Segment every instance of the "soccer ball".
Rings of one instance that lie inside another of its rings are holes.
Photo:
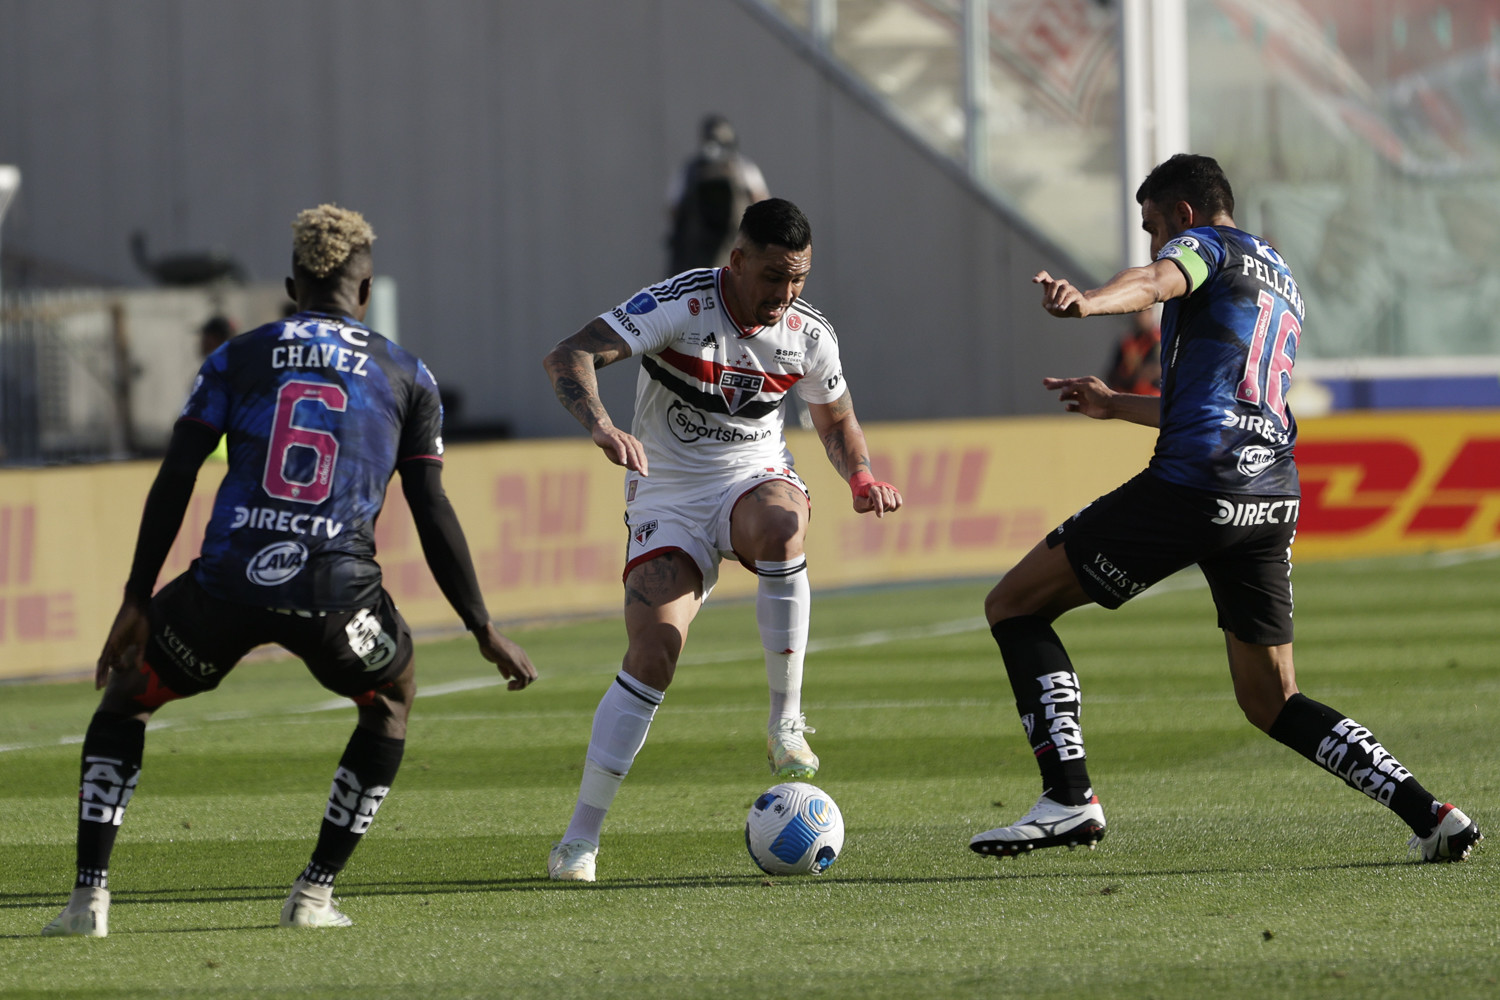
[[[777,784],[758,797],[750,809],[745,828],[746,845],[752,860],[764,871],[771,874],[821,874],[835,862],[843,846],[844,824],[840,811],[830,795],[813,785],[799,782]]]

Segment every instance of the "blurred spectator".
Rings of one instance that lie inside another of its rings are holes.
[[[1160,396],[1161,392],[1160,331],[1154,310],[1148,309],[1133,315],[1131,327],[1120,337],[1105,381],[1110,389],[1131,394]]]
[[[229,339],[233,337],[236,331],[233,322],[226,317],[216,314],[205,321],[199,329],[199,348],[201,357],[206,358]]]
[[[737,150],[737,136],[729,120],[717,114],[706,116],[701,125],[701,145],[673,179],[667,195],[670,215],[669,250],[669,272],[673,275],[692,268],[727,265],[742,214],[749,205],[771,196],[759,167]]]
[[[200,357],[206,358],[235,335],[237,331],[231,319],[215,313],[198,328]],[[227,435],[221,435],[215,450],[208,455],[209,461],[228,461]]]

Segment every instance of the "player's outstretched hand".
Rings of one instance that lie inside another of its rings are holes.
[[[1094,375],[1075,378],[1043,378],[1043,384],[1046,389],[1059,391],[1059,398],[1069,412],[1078,412],[1096,419],[1109,419],[1115,415],[1112,403],[1117,394]]]
[[[97,663],[95,679],[96,689],[104,689],[112,672],[124,674],[137,670],[142,660],[145,646],[149,636],[149,619],[146,606],[128,595],[122,602]]]
[[[901,507],[903,499],[898,489],[890,483],[876,480],[866,472],[861,471],[850,479],[854,510],[860,514],[874,512],[878,518]]]
[[[521,690],[537,678],[537,672],[524,648],[505,636],[491,623],[481,630],[474,633],[482,656],[487,660],[497,665],[500,674],[509,679],[508,690]]]
[[[595,425],[591,433],[593,441],[602,450],[612,463],[623,466],[644,476],[649,476],[647,457],[641,442],[630,434],[610,424],[601,423]]]
[[[1055,279],[1046,270],[1037,273],[1033,278],[1033,283],[1043,285],[1043,308],[1050,314],[1057,317],[1080,318],[1088,315],[1087,302],[1082,292],[1065,279]]]

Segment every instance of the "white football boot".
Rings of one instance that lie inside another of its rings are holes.
[[[581,838],[555,843],[550,851],[548,861],[548,873],[551,880],[595,882],[596,859],[599,848],[590,842]]]
[[[1425,837],[1415,835],[1408,841],[1411,852],[1420,852],[1422,862],[1456,862],[1465,860],[1482,837],[1480,830],[1463,812],[1451,804],[1444,804],[1438,812],[1439,822],[1431,834]]]
[[[77,887],[73,890],[66,908],[40,932],[44,936],[75,936],[106,937],[108,933],[108,910],[110,903],[110,894],[107,889],[92,887]]]
[[[809,747],[803,734],[817,732],[807,725],[804,715],[793,718],[783,718],[771,725],[768,732],[767,753],[771,771],[781,781],[809,781],[816,775],[820,763],[818,757]]]
[[[970,848],[977,853],[994,856],[1008,857],[1046,847],[1067,846],[1070,850],[1082,844],[1092,850],[1105,834],[1105,818],[1097,796],[1092,796],[1087,804],[1076,806],[1063,805],[1043,794],[1030,811],[1012,825],[994,829],[975,835],[970,842]]]
[[[352,925],[352,920],[335,907],[332,897],[332,886],[318,885],[298,877],[281,911],[280,927],[343,927]]]

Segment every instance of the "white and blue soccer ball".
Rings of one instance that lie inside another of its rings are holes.
[[[836,861],[843,846],[845,830],[842,815],[832,797],[818,787],[801,781],[777,784],[758,797],[750,809],[745,828],[746,846],[753,861],[765,872],[778,875],[821,874]]]

